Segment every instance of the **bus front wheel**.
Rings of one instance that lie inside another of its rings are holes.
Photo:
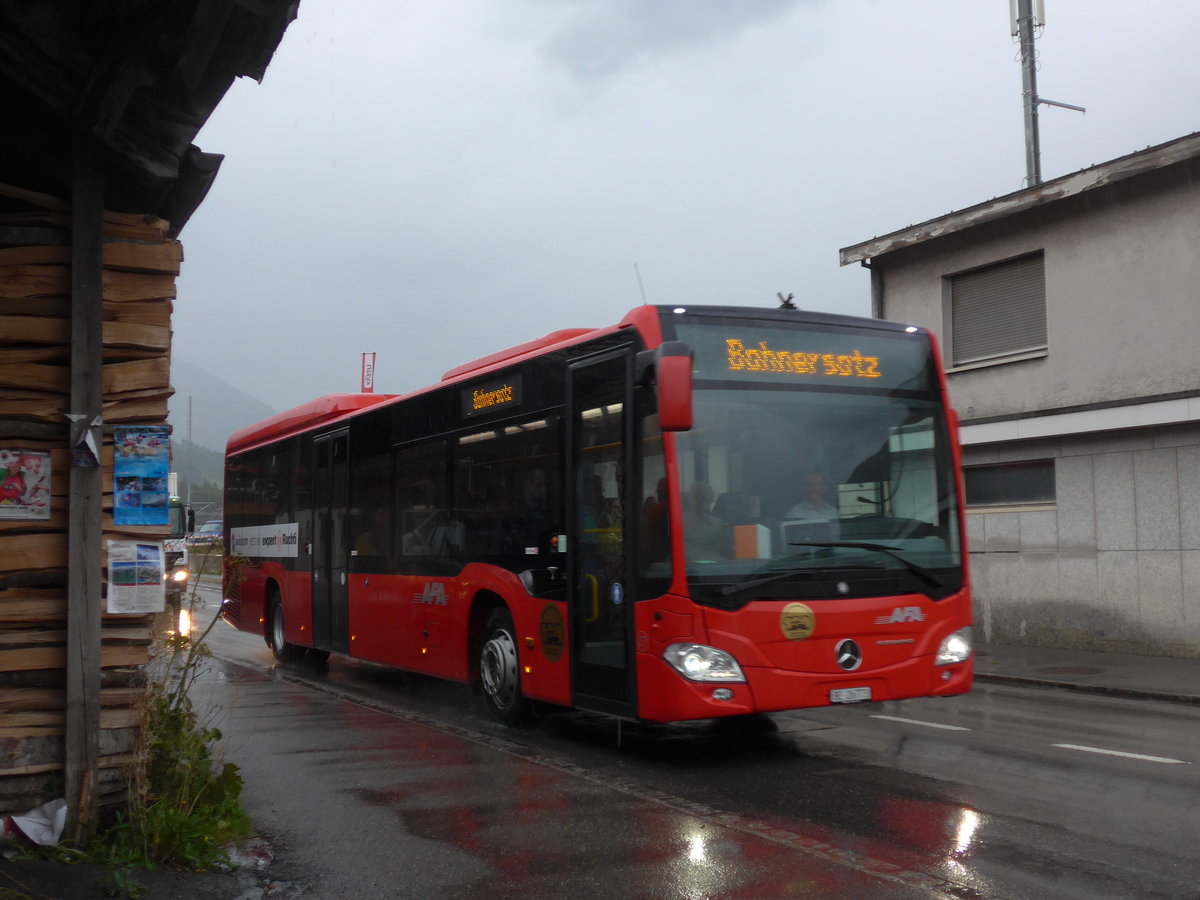
[[[517,642],[512,618],[507,609],[499,608],[492,611],[487,620],[484,642],[480,650],[479,671],[482,693],[490,713],[501,722],[512,725],[526,721],[530,714],[529,703],[521,691]]]
[[[270,644],[275,659],[281,663],[292,663],[298,661],[304,654],[304,648],[289,643],[285,640],[284,615],[281,599],[276,592],[272,597],[270,620]]]

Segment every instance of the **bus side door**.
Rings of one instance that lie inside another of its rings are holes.
[[[633,618],[629,557],[632,549],[625,541],[629,504],[634,501],[627,485],[632,475],[630,427],[630,386],[633,355],[625,349],[605,353],[576,362],[568,368],[567,473],[568,508],[571,524],[568,541],[569,625],[571,645],[573,703],[577,707],[633,718],[637,713],[635,673],[632,648]]]
[[[348,525],[348,430],[343,430],[314,439],[314,522],[312,559],[313,645],[319,648],[345,653],[349,652],[348,603],[347,579],[349,546]]]

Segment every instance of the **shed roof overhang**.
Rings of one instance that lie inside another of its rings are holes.
[[[1048,206],[1091,191],[1200,157],[1200,132],[1190,135],[1101,164],[955,212],[839,250],[840,266],[877,259],[890,253],[956,234],[1024,212]]]
[[[235,79],[243,74],[260,81],[288,25],[296,16],[299,0],[113,0],[105,3],[80,3],[70,0],[0,3],[0,178],[57,196],[70,196],[73,148],[81,139],[98,148],[104,167],[106,207],[119,211],[151,214],[170,221],[175,236],[198,206],[214,180],[222,156],[203,152],[191,142]]]

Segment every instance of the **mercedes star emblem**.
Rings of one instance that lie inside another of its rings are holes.
[[[856,670],[862,664],[862,652],[859,646],[854,640],[844,639],[836,645],[835,653],[837,664],[846,671]]]

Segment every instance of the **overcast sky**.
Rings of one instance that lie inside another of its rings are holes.
[[[357,391],[361,352],[377,351],[377,391],[404,392],[435,382],[453,366],[561,328],[610,325],[642,300],[635,263],[649,301],[775,306],[777,292],[793,292],[803,308],[869,315],[869,276],[863,268],[838,266],[838,249],[1022,188],[1025,174],[1019,51],[1010,33],[1007,0],[303,0],[261,84],[244,78],[234,85],[196,140],[203,150],[227,155],[213,189],[182,233],[185,260],[176,307],[174,352],[280,410],[328,393]],[[1200,130],[1200,4],[1190,0],[1046,0],[1047,23],[1038,40],[1040,95],[1087,108],[1087,114],[1041,107],[1042,172],[1046,180]]]

